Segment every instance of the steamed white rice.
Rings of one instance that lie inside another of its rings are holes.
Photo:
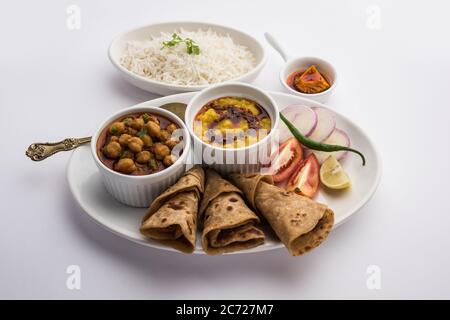
[[[252,70],[256,64],[256,60],[253,54],[247,47],[236,44],[230,36],[222,36],[211,30],[188,31],[183,29],[174,31],[182,38],[191,38],[200,46],[200,55],[187,54],[185,42],[169,48],[163,46],[162,42],[171,40],[173,33],[163,33],[159,36],[153,37],[146,41],[134,41],[128,42],[125,52],[120,61],[121,65],[132,72],[150,79],[176,85],[204,85],[217,83],[236,78]]]

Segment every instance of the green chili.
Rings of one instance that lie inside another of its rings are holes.
[[[358,154],[362,159],[362,163],[364,167],[366,161],[364,155],[360,152],[354,149],[348,147],[337,145],[326,144],[315,141],[308,138],[301,134],[297,128],[280,112],[280,117],[286,125],[294,137],[304,146],[310,149],[319,151],[328,152],[343,151],[347,151],[352,152]]]

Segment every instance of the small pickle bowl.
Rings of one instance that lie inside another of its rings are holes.
[[[314,57],[302,57],[298,58],[293,58],[288,60],[280,72],[280,81],[286,91],[291,94],[316,101],[321,103],[325,103],[329,99],[333,92],[337,84],[337,74],[335,68],[328,62],[322,59]],[[288,78],[295,72],[299,70],[305,70],[312,65],[315,65],[330,84],[329,88],[321,92],[317,93],[306,93],[300,92],[291,87],[288,83]]]
[[[107,190],[115,199],[124,204],[135,207],[148,207],[154,199],[171,185],[175,183],[185,172],[186,165],[189,161],[191,141],[188,131],[184,123],[179,117],[168,111],[157,107],[145,106],[140,106],[135,106],[123,109],[113,114],[103,121],[96,131],[92,138],[91,149],[92,155],[99,170],[101,178]],[[181,141],[183,148],[182,153],[174,163],[168,167],[158,172],[142,175],[131,175],[118,172],[113,170],[104,164],[99,158],[97,145],[101,134],[106,127],[116,120],[125,116],[139,113],[146,113],[157,116],[161,116],[174,123],[181,129]]]
[[[254,86],[247,84],[237,83],[231,83],[217,84],[201,91],[194,96],[189,103],[186,109],[185,120],[187,128],[193,139],[193,151],[194,163],[201,163],[202,165],[210,167],[225,175],[231,173],[251,173],[260,172],[263,167],[269,164],[270,159],[271,147],[278,137],[277,132],[279,120],[279,109],[274,100],[270,95]],[[225,148],[221,145],[216,145],[205,142],[198,130],[195,124],[197,115],[204,106],[214,100],[226,97],[241,98],[250,100],[257,103],[265,112],[271,120],[271,129],[263,136],[258,136],[258,142],[241,147],[233,147]]]

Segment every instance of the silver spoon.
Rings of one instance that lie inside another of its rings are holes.
[[[36,143],[31,144],[28,148],[25,154],[29,158],[34,161],[40,161],[45,159],[58,152],[63,151],[67,151],[72,150],[84,144],[91,142],[91,137],[84,137],[82,138],[67,138],[63,140],[58,142]],[[175,114],[183,121],[184,121],[185,110],[187,105],[183,103],[170,103],[160,106],[160,108],[167,110]]]

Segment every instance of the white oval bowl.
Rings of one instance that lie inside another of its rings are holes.
[[[101,178],[106,188],[111,195],[120,202],[133,207],[148,207],[153,200],[156,197],[179,179],[185,171],[190,151],[191,141],[190,136],[184,123],[179,117],[168,111],[157,107],[143,106],[136,106],[123,109],[113,114],[103,121],[96,131],[92,138],[91,147],[91,152],[100,173]],[[161,171],[152,174],[136,176],[119,173],[109,168],[101,162],[97,154],[97,141],[104,128],[117,119],[128,114],[138,113],[147,112],[150,114],[160,115],[177,124],[183,131],[183,141],[184,145],[182,154],[173,165]]]
[[[252,82],[258,75],[266,62],[266,54],[264,46],[257,39],[250,35],[241,31],[225,26],[216,24],[201,22],[181,21],[175,22],[168,22],[153,24],[134,29],[118,36],[111,42],[108,53],[109,59],[119,72],[124,79],[133,85],[146,91],[162,95],[167,95],[177,93],[199,91],[211,85],[196,85],[190,86],[170,84],[150,79],[131,72],[120,64],[120,59],[124,52],[128,41],[143,41],[148,40],[150,36],[159,36],[161,32],[165,32],[172,33],[176,30],[182,28],[186,30],[193,31],[200,29],[206,30],[210,29],[221,35],[225,35],[229,34],[235,43],[246,46],[254,55],[256,60],[256,66],[249,72],[238,77],[228,81]]]
[[[285,90],[289,93],[305,98],[314,100],[318,102],[323,103],[327,101],[330,97],[335,89],[338,80],[337,73],[335,69],[332,64],[322,59],[314,57],[301,57],[299,58],[293,58],[288,61],[285,65],[280,72],[280,81]],[[303,93],[295,90],[288,85],[287,82],[288,77],[294,72],[300,69],[306,69],[312,65],[316,65],[321,73],[325,76],[326,80],[330,82],[331,87],[322,92],[313,94]]]
[[[268,94],[262,90],[249,84],[239,83],[225,83],[212,86],[196,94],[189,103],[186,109],[185,118],[186,125],[193,140],[193,153],[195,163],[201,163],[210,166],[222,174],[226,174],[236,172],[243,173],[258,172],[262,164],[259,160],[263,158],[263,154],[270,155],[270,149],[273,139],[276,139],[275,132],[279,122],[279,109],[274,99]],[[193,125],[195,117],[201,108],[210,101],[226,96],[230,96],[247,98],[256,102],[261,105],[271,118],[272,124],[272,129],[267,136],[256,143],[246,147],[238,148],[224,148],[211,145],[206,143],[195,134]],[[217,163],[209,163],[205,155],[215,154],[214,158],[220,161]],[[222,155],[218,156],[219,152]]]

